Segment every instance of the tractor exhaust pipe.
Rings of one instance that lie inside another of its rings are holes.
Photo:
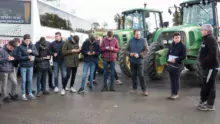
[[[147,3],[144,3],[144,8],[146,8]]]

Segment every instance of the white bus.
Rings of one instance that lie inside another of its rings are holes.
[[[81,32],[76,32],[77,29],[84,30],[90,30],[91,28],[91,24],[90,22],[77,17],[61,9],[51,5],[39,0],[0,0],[0,46],[7,43],[10,40],[16,37],[21,39],[22,40],[23,35],[26,34],[30,34],[31,36],[31,40],[34,44],[35,43],[41,38],[39,37],[44,37],[49,41],[53,41],[54,39],[55,32],[61,32],[62,34],[63,40],[67,38],[71,35],[79,35],[80,39],[80,45],[82,45],[82,43],[87,37],[88,39],[88,34]]]

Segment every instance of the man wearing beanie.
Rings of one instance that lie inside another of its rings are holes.
[[[9,44],[7,44],[0,49],[0,80],[1,78],[0,83],[1,81],[0,85],[2,86],[3,99],[3,103],[4,102],[8,103],[11,102],[9,95],[8,97],[9,93],[7,91],[8,87],[7,89],[8,81],[10,81],[15,85],[17,84],[16,73],[14,73],[14,70],[13,61],[15,58],[11,55],[13,50],[16,48],[16,42],[13,40],[12,40],[7,43]]]
[[[218,72],[219,71],[215,69],[218,68],[219,64],[218,58],[219,54],[219,50],[217,40],[213,34],[212,35],[213,31],[212,25],[208,24],[203,24],[201,32],[203,37],[203,41],[201,45],[199,57],[199,62],[202,68],[203,72],[203,80],[200,95],[200,102],[197,108],[202,111],[211,111],[215,110],[214,105],[214,103],[216,95],[215,84],[216,76]]]
[[[20,63],[20,71],[22,79],[22,98],[23,100],[27,100],[26,93],[26,89],[25,87],[26,81],[27,79],[28,87],[28,95],[30,99],[35,99],[35,97],[32,93],[32,86],[33,68],[34,64],[35,56],[38,56],[38,51],[37,51],[35,46],[31,43],[31,38],[29,34],[25,34],[23,38],[23,42],[21,44],[18,48],[17,55],[17,57]]]

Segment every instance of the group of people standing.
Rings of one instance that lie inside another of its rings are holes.
[[[96,68],[100,54],[104,62],[104,74],[103,87],[101,91],[115,91],[114,84],[115,78],[116,76],[117,84],[121,84],[120,79],[119,81],[115,70],[116,58],[120,48],[119,44],[116,38],[114,38],[112,31],[108,31],[100,46],[100,40],[92,35],[84,42],[81,48],[79,46],[79,35],[70,36],[66,42],[62,40],[60,32],[55,33],[55,38],[56,40],[51,43],[47,42],[43,36],[35,45],[31,43],[31,38],[29,34],[24,35],[23,40],[20,45],[20,40],[16,38],[8,42],[0,51],[0,76],[2,88],[3,101],[8,102],[11,100],[18,100],[19,96],[16,91],[17,77],[16,77],[18,65],[20,66],[20,71],[22,79],[21,87],[22,93],[21,97],[23,100],[36,99],[32,92],[32,87],[33,67],[36,66],[38,75],[37,78],[37,96],[50,94],[46,87],[47,74],[49,74],[49,88],[59,93],[59,70],[61,70],[62,84],[61,95],[65,95],[65,91],[69,90],[67,84],[71,76],[70,87],[70,91],[74,93],[83,93],[86,81],[88,70],[90,74],[87,85],[90,90],[94,89],[92,85],[98,83],[95,81],[96,73]],[[219,65],[219,54],[218,44],[216,38],[212,35],[213,29],[211,25],[207,24],[202,26],[202,30],[201,33],[203,37],[203,41],[201,47],[199,57],[199,62],[203,71],[203,80],[201,92],[201,100],[198,106],[198,110],[214,110],[215,92],[215,80],[218,70],[216,69]],[[144,57],[147,57],[150,50],[146,40],[141,37],[141,30],[134,30],[134,37],[130,39],[127,44],[126,53],[129,58],[132,75],[132,88],[131,93],[137,93],[137,78],[138,76],[143,96],[148,96],[146,84],[144,76]],[[174,100],[180,97],[179,96],[180,74],[184,67],[183,65],[183,61],[186,57],[186,49],[185,45],[181,40],[181,35],[178,33],[174,33],[173,38],[173,42],[168,49],[167,58],[167,71],[169,72],[171,85],[171,95],[168,99]],[[80,62],[78,57],[81,52],[84,57],[84,62],[82,79],[80,88],[77,91],[74,86],[77,70]],[[52,70],[50,63],[51,55],[53,59],[54,75],[54,86],[52,82]],[[10,92],[7,91],[7,86],[9,81],[12,83]],[[107,86],[109,70],[110,68],[110,87]]]

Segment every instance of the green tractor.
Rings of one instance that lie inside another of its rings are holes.
[[[153,36],[154,36],[156,31],[162,27],[167,24],[167,22],[163,23],[162,14],[162,12],[158,10],[146,8],[146,3],[144,8],[131,9],[131,10],[124,11],[122,12],[122,16],[118,16],[117,21],[118,19],[118,30],[113,31],[114,35],[114,37],[118,40],[120,47],[121,50],[120,51],[118,57],[120,67],[123,73],[128,76],[131,76],[130,66],[129,57],[125,55],[125,50],[127,43],[134,35],[133,36],[133,31],[134,29],[138,29],[141,30],[142,35],[148,42],[149,44],[152,40]],[[103,62],[100,58],[98,65],[98,70],[103,69]],[[102,36],[105,37],[106,35]]]
[[[147,60],[147,73],[150,79],[161,79],[164,74],[165,70],[166,58],[168,48],[172,42],[172,36],[174,32],[178,32],[180,33],[182,38],[182,42],[186,45],[187,51],[187,56],[184,62],[185,67],[190,71],[197,70],[197,74],[200,80],[202,79],[202,70],[198,62],[197,61],[200,47],[202,40],[201,29],[201,25],[204,24],[209,24],[213,25],[214,29],[214,34],[218,39],[219,37],[219,21],[218,17],[220,17],[218,14],[218,9],[220,9],[220,5],[219,0],[186,0],[180,4],[179,10],[181,14],[182,19],[181,20],[181,24],[180,26],[176,26],[171,28],[159,29],[156,34],[153,38],[153,41],[150,46],[150,52],[149,56]],[[175,8],[177,8],[176,5]]]

